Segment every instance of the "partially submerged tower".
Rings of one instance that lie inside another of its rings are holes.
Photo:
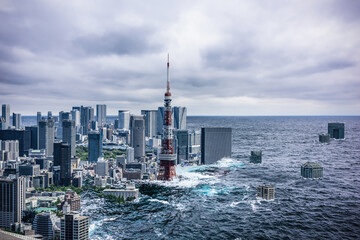
[[[174,154],[173,141],[172,116],[171,118],[172,112],[171,102],[172,100],[170,90],[169,56],[168,54],[167,71],[167,90],[164,97],[164,116],[162,142],[162,147],[161,154],[159,154],[160,165],[158,175],[158,180],[170,180],[176,176],[175,164],[178,156]]]

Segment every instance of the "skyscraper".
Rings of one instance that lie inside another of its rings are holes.
[[[130,127],[131,129],[131,145],[134,149],[134,158],[140,160],[140,159],[145,157],[145,120],[144,116],[140,115],[140,116],[131,115]]]
[[[119,110],[118,113],[119,123],[117,124],[119,124],[118,128],[121,129],[129,130],[130,126],[130,112],[127,110]]]
[[[19,176],[15,177],[14,175],[10,177],[0,177],[0,227],[5,228],[9,228],[11,224],[16,223],[20,223],[22,218],[23,212],[25,209],[25,178]]]
[[[60,184],[64,186],[70,186],[71,184],[72,165],[71,164],[71,148],[69,144],[64,142],[59,142],[61,143],[54,143],[54,166],[60,166]]]
[[[210,164],[214,163],[224,157],[231,157],[232,141],[232,128],[216,128],[206,127],[201,129],[201,164]]]
[[[185,107],[178,107],[176,106],[172,109],[174,109],[174,127],[175,129],[184,130],[186,129],[186,124],[187,112],[187,108]]]
[[[60,239],[63,240],[84,240],[89,239],[89,217],[87,216],[80,216],[79,214],[73,213],[69,213],[64,215],[61,219],[61,226]]]
[[[106,123],[106,105],[104,104],[99,104],[97,105],[96,106],[96,115],[97,121],[99,126],[104,126]]]
[[[30,131],[30,136],[31,140],[30,147],[32,149],[38,149],[39,143],[38,131],[39,129],[37,125],[33,126],[29,126],[25,127],[25,131],[26,130]]]
[[[172,114],[172,109],[171,105],[172,97],[170,90],[170,86],[169,57],[168,55],[167,70],[167,90],[164,96],[164,119],[163,126],[162,145],[161,154],[159,154],[160,165],[159,169],[158,178],[160,180],[170,180],[176,176],[175,166],[177,158],[177,156],[174,152],[173,145],[173,141]]]
[[[63,142],[67,142],[70,145],[71,149],[71,157],[75,157],[76,151],[76,137],[75,126],[75,122],[72,120],[63,120],[62,123],[62,128],[63,134],[62,132],[63,138],[62,136]]]
[[[157,121],[156,123],[157,114],[157,110],[141,110],[141,114],[145,116],[145,136],[151,138],[156,135]]]
[[[76,109],[74,109],[71,111],[72,119],[75,123],[75,127],[81,126],[80,125],[80,111]]]
[[[39,149],[46,149],[46,156],[52,156],[53,154],[54,134],[54,119],[50,118],[46,119],[42,119],[39,123]]]
[[[94,119],[94,110],[93,108],[89,106],[90,107],[85,107],[81,106],[80,117],[81,127],[82,125],[83,130],[82,134],[83,134],[87,135],[89,130],[89,122]]]
[[[5,120],[4,129],[7,129],[10,125],[10,105],[8,104],[3,104],[2,107],[2,118],[6,119]]]
[[[13,113],[13,125],[15,128],[16,129],[21,129],[22,125],[21,120],[21,114],[19,114]]]
[[[41,112],[37,112],[37,125],[42,118],[41,113]]]
[[[97,162],[101,154],[101,148],[102,142],[100,137],[100,133],[97,131],[90,131],[88,135],[88,161],[91,162]]]

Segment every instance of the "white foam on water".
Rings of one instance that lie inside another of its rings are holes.
[[[163,204],[170,205],[170,203],[168,201],[156,199],[150,199],[147,201],[154,202],[158,202]]]

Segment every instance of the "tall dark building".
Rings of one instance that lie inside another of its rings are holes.
[[[63,120],[62,122],[63,134],[63,138],[62,136],[63,141],[68,143],[70,145],[71,149],[71,157],[75,157],[76,149],[76,144],[75,146],[76,140],[76,135],[75,126],[75,122],[71,120]]]
[[[176,140],[177,158],[177,164],[181,164],[182,160],[188,160],[189,158],[189,138],[190,138],[188,130],[178,130],[174,132],[174,133]]]
[[[2,107],[2,117],[5,121],[4,127],[2,128],[7,129],[10,125],[10,105],[8,104],[3,104]]]
[[[0,140],[18,140],[19,142],[19,155],[21,156],[28,155],[28,151],[30,147],[31,139],[30,131],[26,130],[19,130],[10,129],[6,130],[0,130]]]
[[[25,209],[25,178],[19,176],[15,178],[5,177],[0,177],[0,228],[9,228],[11,224],[17,223],[21,222],[22,216]]]
[[[143,115],[139,116],[131,115],[130,119],[131,139],[131,145],[134,149],[134,155],[135,159],[140,159],[144,157],[145,155],[145,119]]]
[[[101,146],[102,142],[100,138],[100,133],[97,131],[90,131],[88,135],[88,161],[91,162],[97,162],[101,154]]]
[[[37,125],[42,118],[41,113],[41,112],[37,112]]]
[[[185,107],[181,107],[175,106],[174,108],[173,106],[174,118],[174,127],[175,129],[184,130],[186,129],[187,111],[187,108]]]
[[[94,110],[93,108],[89,106],[90,107],[85,107],[81,106],[80,117],[80,121],[82,128],[83,126],[83,132],[81,133],[87,135],[89,130],[89,122],[92,120],[94,120]]]
[[[61,143],[54,143],[54,166],[60,166],[60,184],[64,186],[70,186],[71,184],[72,165],[71,164],[71,148],[69,144],[64,142],[59,142]]]
[[[44,119],[39,122],[39,149],[46,149],[46,156],[52,156],[53,154],[54,134],[54,119],[52,118],[47,118],[49,119]]]
[[[32,149],[38,149],[39,144],[38,131],[38,126],[29,126],[25,127],[25,131],[26,130],[30,131],[31,140],[30,147]]]
[[[222,158],[227,157],[231,157],[232,141],[232,128],[218,128],[206,127],[201,129],[201,164],[210,164],[214,163]]]
[[[22,125],[21,118],[21,114],[13,113],[13,125],[15,128],[16,129],[21,129]]]

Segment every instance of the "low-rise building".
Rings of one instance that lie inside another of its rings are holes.
[[[275,198],[275,188],[270,185],[269,185],[263,184],[265,185],[259,185],[257,188],[257,197],[267,200],[271,200]]]
[[[125,189],[106,189],[103,191],[104,195],[111,195],[115,196],[119,198],[123,198],[125,200],[135,198],[133,199],[138,199],[139,189],[135,188],[135,184],[126,184],[126,185]]]
[[[345,124],[343,123],[336,122],[332,123],[328,123],[328,134],[329,134],[331,138],[340,139],[344,139],[345,137]]]
[[[323,176],[323,168],[320,164],[307,161],[309,162],[304,163],[301,167],[301,176],[304,178],[322,178]]]
[[[325,133],[321,134],[319,136],[319,142],[322,143],[326,143],[330,142],[330,135]]]
[[[262,161],[262,151],[260,150],[253,150],[255,151],[251,151],[250,162],[253,163],[258,164],[256,163],[261,163]]]

